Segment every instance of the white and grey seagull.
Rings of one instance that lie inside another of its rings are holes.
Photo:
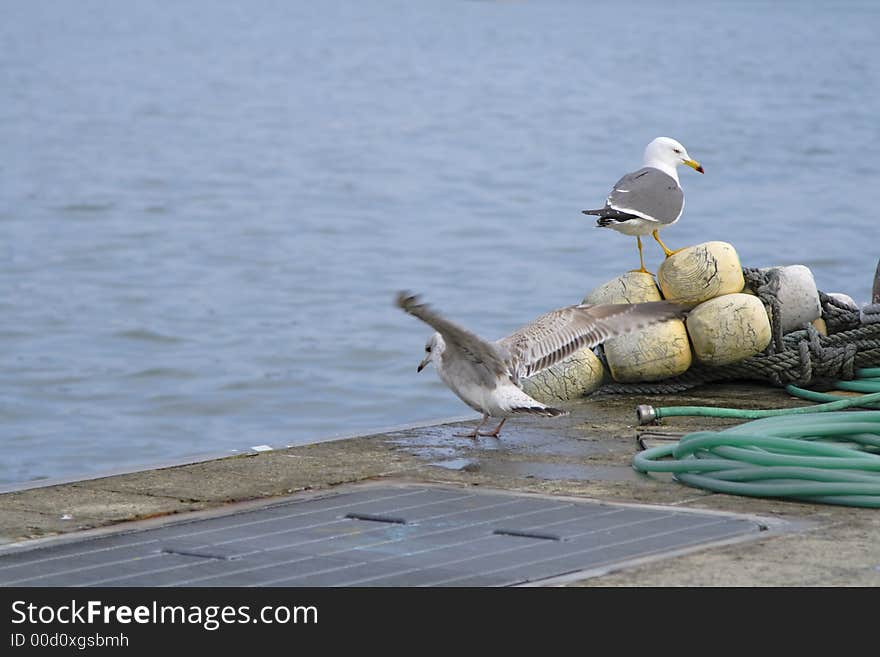
[[[603,208],[581,211],[585,214],[598,216],[597,226],[610,228],[627,235],[636,236],[640,259],[640,269],[634,271],[649,273],[644,264],[641,236],[652,234],[663,250],[667,258],[676,252],[667,248],[658,235],[658,230],[675,223],[681,215],[684,207],[684,196],[677,173],[677,165],[684,164],[703,174],[704,170],[700,163],[692,159],[683,145],[669,137],[657,137],[645,148],[643,159],[643,167],[622,177],[613,187]]]
[[[567,411],[547,406],[526,394],[521,388],[521,380],[545,370],[583,347],[593,347],[613,336],[640,329],[654,323],[683,316],[688,307],[666,301],[650,302],[638,304],[573,305],[546,313],[505,338],[491,342],[446,319],[408,292],[399,292],[396,301],[397,306],[431,326],[436,332],[427,341],[424,358],[418,366],[420,373],[428,363],[434,363],[441,379],[465,403],[483,415],[481,423],[465,437],[475,438],[479,435],[497,437],[507,418],[518,413],[551,416],[565,415]],[[493,431],[481,433],[480,429],[490,416],[503,419]]]

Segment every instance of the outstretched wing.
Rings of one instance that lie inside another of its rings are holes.
[[[515,378],[528,377],[554,365],[581,348],[594,346],[611,337],[643,328],[654,323],[683,316],[689,307],[665,301],[636,304],[610,304],[596,305],[582,304],[563,308],[547,313],[496,343],[508,353]]]
[[[396,299],[396,305],[408,313],[420,319],[429,325],[442,335],[447,349],[455,349],[472,362],[483,365],[495,376],[509,375],[509,367],[502,354],[494,343],[487,342],[473,333],[446,319],[437,313],[426,304],[420,302],[418,297],[407,292],[399,292]]]

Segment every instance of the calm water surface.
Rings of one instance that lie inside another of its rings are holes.
[[[487,337],[498,338],[548,309],[578,301],[584,293],[638,263],[633,239],[598,229],[578,211],[601,203],[616,177],[639,166],[644,144],[657,135],[675,136],[706,166],[706,176],[681,170],[687,205],[682,220],[663,237],[672,248],[718,238],[735,244],[746,266],[806,263],[824,291],[842,291],[865,303],[879,252],[880,3],[864,2],[524,2],[378,0],[367,2],[7,2],[0,25],[0,439],[0,483],[76,475],[264,444],[279,446],[372,428],[470,412],[431,373],[415,374],[428,329],[391,306],[397,289],[420,291],[438,308]],[[652,242],[647,251],[649,267],[659,265],[661,252]]]

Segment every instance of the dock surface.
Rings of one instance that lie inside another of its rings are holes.
[[[646,476],[631,469],[637,434],[647,430],[669,434],[730,425],[736,421],[707,418],[668,418],[656,427],[636,427],[634,406],[646,402],[655,406],[700,405],[762,408],[804,405],[778,388],[728,384],[706,386],[675,396],[593,396],[573,405],[569,416],[558,418],[514,418],[506,424],[500,440],[484,436],[476,440],[454,436],[472,422],[432,425],[76,482],[18,490],[0,495],[0,584],[38,585],[74,583],[73,579],[28,580],[27,576],[2,578],[3,571],[37,553],[62,555],[76,545],[96,545],[95,541],[129,541],[133,532],[162,530],[167,540],[159,551],[187,567],[188,561],[212,572],[201,560],[227,561],[226,566],[268,547],[221,553],[204,552],[207,544],[172,536],[181,526],[278,508],[308,509],[301,504],[384,490],[440,495],[489,508],[495,504],[485,497],[505,495],[518,503],[572,509],[576,517],[530,524],[491,514],[484,519],[494,548],[526,542],[526,554],[570,555],[578,537],[595,530],[587,527],[567,535],[563,530],[601,508],[652,511],[679,522],[709,516],[732,524],[719,533],[633,551],[618,539],[605,560],[560,560],[566,567],[526,571],[535,559],[506,560],[511,567],[501,577],[470,580],[456,571],[426,582],[468,585],[555,584],[597,586],[880,586],[880,514],[872,510],[723,495],[687,487],[666,476]],[[349,509],[343,515],[384,537],[374,545],[350,545],[351,550],[368,550],[377,564],[376,545],[396,546],[395,558],[412,555],[394,532],[425,530],[425,515],[410,519],[370,509],[362,518]],[[234,585],[297,585],[309,583],[282,572],[273,578],[239,578]],[[316,580],[314,584],[385,583],[370,576],[370,566],[357,565],[360,578]],[[353,568],[350,551],[324,570]],[[428,555],[415,568],[435,572],[440,562]],[[467,524],[454,529],[472,537],[474,529]],[[471,513],[470,507],[450,510],[449,514]],[[321,549],[339,550],[339,540]],[[412,584],[403,577],[388,584]],[[677,530],[659,534],[684,536]],[[302,559],[322,556],[303,553]]]

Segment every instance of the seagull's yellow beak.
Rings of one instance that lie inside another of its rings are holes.
[[[431,354],[429,353],[420,363],[417,368],[417,372],[420,372],[427,366],[431,359]]]
[[[691,167],[700,173],[704,173],[704,170],[701,164],[697,161],[688,159],[689,160],[683,160],[684,164]]]

